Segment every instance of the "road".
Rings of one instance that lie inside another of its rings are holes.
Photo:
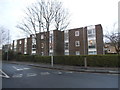
[[[5,88],[118,88],[118,75],[116,74],[106,74],[94,73],[76,72],[66,71],[54,70],[42,68],[29,66],[25,65],[11,64],[7,63],[3,63],[2,66],[2,70],[0,71],[4,72],[2,78],[2,87]]]

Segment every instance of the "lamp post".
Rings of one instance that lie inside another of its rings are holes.
[[[7,46],[7,62],[8,60],[8,50],[9,46]]]
[[[83,26],[83,35],[84,47],[84,67],[87,68],[87,60],[85,54],[86,56],[86,50],[85,52],[86,48],[86,44],[85,46],[86,42],[85,44],[86,39],[85,38],[85,34],[84,30],[85,30]]]
[[[53,67],[53,52],[54,52],[53,48],[53,37],[51,33],[50,37],[51,41],[51,49],[53,50],[52,54],[51,52],[51,67]]]
[[[9,29],[8,32],[8,41],[7,52],[7,60],[8,62],[9,54]]]

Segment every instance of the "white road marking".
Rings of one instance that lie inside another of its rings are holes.
[[[61,73],[63,72],[58,72],[59,75],[63,74]]]
[[[109,75],[113,75],[117,76],[119,74],[106,74]]]
[[[28,72],[27,77],[36,76],[38,75],[35,73],[29,73]]]
[[[65,72],[69,74],[74,72],[71,71],[67,72]]]
[[[51,73],[47,72],[42,72],[39,74],[44,75],[49,75]]]
[[[1,77],[10,78],[10,76],[9,76],[4,72],[0,69],[0,71],[2,75],[0,75]]]
[[[14,66],[11,66],[18,71],[23,70],[27,70],[31,68],[18,68]]]
[[[109,73],[118,73],[118,71],[109,71]]]
[[[31,69],[29,68],[22,68],[25,70]]]
[[[63,73],[59,71],[57,72],[53,72],[56,74],[61,75]]]
[[[12,76],[14,78],[19,78],[23,76],[23,74],[17,74]]]

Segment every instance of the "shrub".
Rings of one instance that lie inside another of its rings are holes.
[[[84,65],[83,61],[83,57],[81,56],[54,56],[54,63],[57,64],[70,65],[79,66],[83,66]]]
[[[116,55],[90,55],[88,56],[87,57],[87,62],[88,66],[95,66],[98,67],[96,66],[101,67],[118,67],[118,56]]]
[[[87,59],[87,65],[91,67],[116,67],[120,66],[118,63],[119,63],[119,59],[120,55],[89,55],[83,56],[85,55],[81,55],[77,56],[54,56],[54,64],[68,65],[77,66],[84,66],[84,57],[88,58]],[[30,61],[34,62],[47,63],[51,63],[51,56],[47,56],[31,55],[17,55],[16,58],[16,60],[21,61]]]
[[[45,63],[50,63],[51,58],[49,57],[51,56],[37,56],[39,55],[35,56],[35,58],[34,58],[36,62]]]

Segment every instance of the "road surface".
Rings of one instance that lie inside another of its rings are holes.
[[[116,74],[108,74],[92,73],[78,72],[64,71],[49,69],[42,68],[29,66],[25,65],[11,64],[7,63],[3,63],[2,66],[2,70],[1,68],[2,76],[1,74],[2,80],[2,88],[118,88],[118,75]]]

